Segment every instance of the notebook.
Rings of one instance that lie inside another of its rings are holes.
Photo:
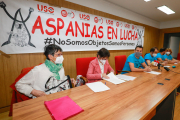
[[[66,96],[64,97],[63,97],[49,101],[45,101],[44,103],[47,109],[54,120],[63,120],[73,116],[83,111],[84,111],[80,106],[75,103],[72,99],[67,96]]]

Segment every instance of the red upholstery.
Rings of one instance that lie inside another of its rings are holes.
[[[91,61],[97,57],[89,57],[87,58],[77,58],[76,61],[76,69],[77,75],[83,75],[81,76],[86,77],[87,72],[89,65],[90,61]]]
[[[178,53],[177,56],[177,60],[180,60],[180,53]]]
[[[115,64],[116,74],[118,74],[117,70],[123,71],[122,70],[126,61],[126,55],[121,55],[119,56],[115,56]]]
[[[9,116],[12,116],[12,109],[14,108],[12,108],[14,103],[16,103],[27,100],[32,99],[28,97],[23,94],[19,93],[16,89],[15,84],[25,75],[32,69],[35,67],[33,66],[34,67],[23,68],[20,75],[16,78],[14,83],[10,85],[10,86],[13,90],[11,102],[9,114]]]

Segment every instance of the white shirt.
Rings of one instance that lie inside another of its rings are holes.
[[[67,77],[66,75],[65,77],[64,68],[61,68],[60,72],[59,70],[60,80],[55,79],[52,72],[50,72],[48,68],[47,68],[45,64],[41,64],[41,65],[35,67],[28,73],[22,78],[17,82],[15,86],[16,88],[19,92],[24,94],[29,97],[34,97],[32,98],[36,97],[32,95],[31,92],[33,89],[37,90],[44,91],[53,87],[56,86],[68,78]],[[54,93],[63,90],[59,87],[66,89],[70,88],[69,84],[67,84],[66,82],[62,84],[58,87],[54,89],[49,92],[45,93],[48,94]],[[47,84],[47,82],[49,78],[49,82]],[[45,88],[45,83],[46,85],[47,88]]]
[[[98,60],[101,71],[102,75],[104,72],[104,64],[100,63],[100,61]],[[101,75],[101,77],[102,77],[102,76]]]

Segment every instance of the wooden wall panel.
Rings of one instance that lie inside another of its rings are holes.
[[[164,43],[164,34],[167,33],[176,33],[180,32],[180,27],[175,27],[177,28],[172,28],[162,29],[160,30],[159,41],[159,48],[162,48]],[[179,50],[180,52],[180,49]]]
[[[33,53],[31,54],[17,54],[9,55],[12,57],[8,58],[4,57],[5,56],[0,56],[0,82],[2,86],[0,89],[0,96],[1,94],[0,101],[0,108],[10,105],[12,90],[9,86],[13,83],[16,78],[20,73],[22,69],[28,67],[38,65],[39,63],[43,63],[45,60],[45,56],[41,53]],[[109,18],[126,22],[138,25],[144,26],[145,28],[145,34],[143,54],[149,52],[150,48],[155,46],[159,46],[159,40],[158,42],[160,30],[146,25],[129,20],[116,16],[89,8],[76,4],[68,2],[64,0],[39,0],[37,1],[48,3],[53,6],[60,7],[64,7],[84,12],[97,15],[100,16]],[[76,78],[76,58],[89,57],[96,57],[97,51],[80,51],[78,52],[65,52],[63,53],[64,57],[64,66],[66,75],[70,75],[72,77]],[[110,53],[111,55],[109,59],[109,63],[115,71],[114,57],[118,55],[125,55],[127,56],[134,52],[133,50],[111,50]]]

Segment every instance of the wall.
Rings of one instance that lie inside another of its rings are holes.
[[[180,19],[171,21],[161,22],[160,25],[160,29],[164,29],[169,28],[179,27],[180,25]]]
[[[20,73],[22,69],[28,67],[37,65],[44,62],[45,58],[43,54],[44,53],[35,53],[33,54],[17,54],[9,55],[12,57],[8,58],[4,57],[5,56],[0,55],[0,81],[1,85],[0,92],[0,112],[8,111],[11,100],[12,90],[9,86],[15,81],[15,79]],[[143,54],[149,52],[150,48],[155,46],[159,46],[159,34],[160,30],[156,28],[129,20],[113,15],[93,9],[76,4],[68,2],[64,0],[37,0],[43,2],[48,3],[53,6],[62,7],[64,7],[84,12],[101,16],[126,22],[138,25],[144,26],[145,28],[145,32],[144,47]],[[76,64],[75,62],[76,58],[87,57],[95,57],[97,52],[98,51],[83,51],[81,52],[65,52],[63,53],[64,57],[64,66],[66,75],[70,75],[70,76],[75,78],[76,76]],[[113,50],[115,51],[110,51],[111,57],[110,55],[109,61],[110,65],[115,69],[114,58],[115,56],[120,55],[125,55],[127,56],[134,52],[131,50],[121,50],[123,51],[117,50]]]
[[[115,4],[110,2],[111,1],[105,0],[65,0],[67,1],[79,4],[83,6],[84,6],[94,9],[101,11],[117,16],[127,19],[141,23],[157,28],[161,27],[160,26],[160,22],[154,20],[147,17],[134,12],[135,11],[131,11]]]

